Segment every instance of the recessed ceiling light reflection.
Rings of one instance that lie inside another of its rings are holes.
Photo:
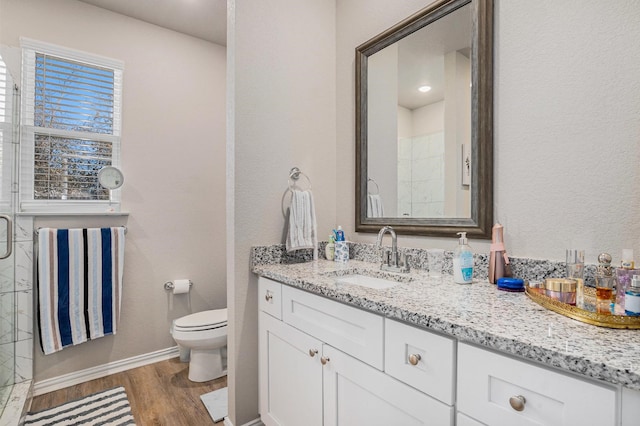
[[[431,86],[426,86],[426,85],[418,88],[419,91],[423,93],[425,93],[431,90],[432,89]]]

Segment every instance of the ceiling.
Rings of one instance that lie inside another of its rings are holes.
[[[411,110],[443,99],[445,90],[445,54],[456,51],[469,58],[472,35],[472,22],[471,5],[466,5],[406,37],[398,42],[398,104]],[[426,93],[419,93],[417,88],[424,85],[429,85],[433,89]]]
[[[89,4],[169,29],[218,44],[226,46],[226,0],[78,0]]]

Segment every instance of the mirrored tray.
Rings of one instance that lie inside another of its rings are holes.
[[[602,327],[622,329],[640,329],[640,316],[635,316],[604,314],[596,312],[595,307],[595,288],[585,286],[584,295],[584,309],[579,307],[560,302],[536,291],[536,289],[531,288],[527,285],[524,290],[528,297],[545,308],[573,319],[586,323]],[[620,311],[617,305],[615,310]]]

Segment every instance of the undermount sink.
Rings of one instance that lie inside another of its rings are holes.
[[[348,275],[339,277],[336,280],[337,283],[343,284],[347,284],[358,285],[364,287],[375,289],[385,289],[393,287],[399,284],[399,282],[389,280],[381,278],[373,277],[360,274],[356,274],[352,275]]]

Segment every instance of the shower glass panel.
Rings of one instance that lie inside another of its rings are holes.
[[[0,229],[0,413],[3,412],[15,381],[16,312],[15,271],[14,260],[15,256],[11,246],[13,238],[12,232],[8,232],[10,222],[14,219],[15,195],[12,189],[16,183],[16,156],[18,129],[18,89],[9,72],[5,63],[0,55]]]

